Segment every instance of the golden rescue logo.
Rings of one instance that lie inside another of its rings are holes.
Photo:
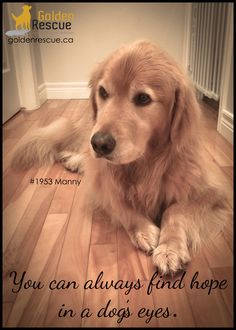
[[[30,30],[30,26],[31,18],[30,9],[31,11],[32,6],[26,5],[25,4],[22,8],[23,11],[22,12],[19,16],[15,16],[12,12],[12,16],[15,22],[15,28],[17,31],[19,26],[21,29]]]
[[[17,36],[24,35],[32,30],[71,30],[72,26],[72,22],[74,19],[74,14],[60,11],[57,12],[53,11],[50,12],[40,11],[37,12],[37,19],[31,19],[31,12],[32,6],[28,5],[23,5],[21,14],[17,16],[13,13],[11,13],[12,18],[15,24],[15,30],[7,31],[5,35],[12,36]]]
[[[32,20],[32,29],[37,29],[44,30],[42,29],[50,30],[48,29],[57,30],[70,30],[72,26],[72,22],[74,19],[74,14],[72,13],[65,13],[60,11],[56,12],[53,11],[51,12],[38,11],[38,15],[36,20]]]

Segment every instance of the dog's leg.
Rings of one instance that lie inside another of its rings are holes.
[[[148,220],[146,218],[140,219],[140,217],[138,221],[139,223],[140,224],[133,226],[133,228],[127,230],[128,233],[133,244],[138,248],[142,250],[147,254],[151,254],[153,251],[158,245],[160,233],[160,229]]]
[[[215,238],[222,228],[226,221],[228,216],[228,207],[224,197],[211,189],[210,189],[196,200],[181,204],[174,204],[167,209],[164,213],[161,222],[161,228],[159,246],[153,251],[153,259],[154,263],[162,274],[174,273],[182,269],[184,265],[190,261],[190,252],[194,252],[201,247],[202,243],[209,243],[211,239]]]
[[[153,261],[154,263],[162,274],[174,273],[184,267],[182,266],[190,261],[190,256],[188,243],[188,239],[187,226],[188,216],[182,207],[180,210],[182,211],[178,211],[178,207],[170,207],[163,215],[161,225],[161,229],[160,236],[159,245],[153,252]]]
[[[72,172],[78,172],[79,174],[83,174],[84,171],[83,166],[83,159],[84,159],[83,155],[76,152],[70,151],[63,151],[59,153],[58,152],[57,160],[61,162],[66,169]]]
[[[46,127],[40,128],[31,133],[27,135],[17,148],[13,156],[12,161],[12,167],[16,169],[27,169],[35,165],[41,166],[50,164],[54,163],[57,159],[57,155],[60,150],[58,149],[63,148],[63,144],[67,144],[71,145],[73,138],[78,145],[79,143],[78,133],[72,122],[65,118],[62,118],[52,123]]]

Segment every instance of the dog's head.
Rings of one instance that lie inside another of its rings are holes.
[[[23,11],[28,11],[33,7],[29,5],[25,5],[21,8],[23,8]]]
[[[156,153],[168,143],[180,149],[192,134],[193,128],[197,124],[198,108],[194,95],[185,77],[174,61],[154,44],[145,42],[137,42],[130,46],[126,46],[113,53],[107,60],[100,64],[93,74],[90,82],[91,90],[91,102],[94,113],[94,125],[90,140],[93,157],[103,157],[115,164],[126,164],[134,161],[148,153]]]

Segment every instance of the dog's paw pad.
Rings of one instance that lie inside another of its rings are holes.
[[[136,230],[132,233],[131,238],[132,241],[135,246],[143,251],[148,254],[151,254],[153,251],[158,245],[160,233],[160,229],[154,225],[150,224],[144,229],[146,230]]]
[[[161,274],[165,275],[169,274],[173,274],[180,270],[184,269],[184,265],[190,261],[190,256],[189,252],[187,248],[181,248],[177,250],[177,249],[171,247],[171,245],[165,244],[160,244],[153,252],[153,259],[154,265],[156,265]]]

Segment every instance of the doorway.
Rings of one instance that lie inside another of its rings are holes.
[[[12,45],[8,44],[5,34],[6,31],[10,30],[10,26],[9,17],[7,6],[3,6],[3,123],[4,123],[15,114],[19,111],[21,107],[20,103],[19,92],[17,81],[16,70],[13,49]]]

